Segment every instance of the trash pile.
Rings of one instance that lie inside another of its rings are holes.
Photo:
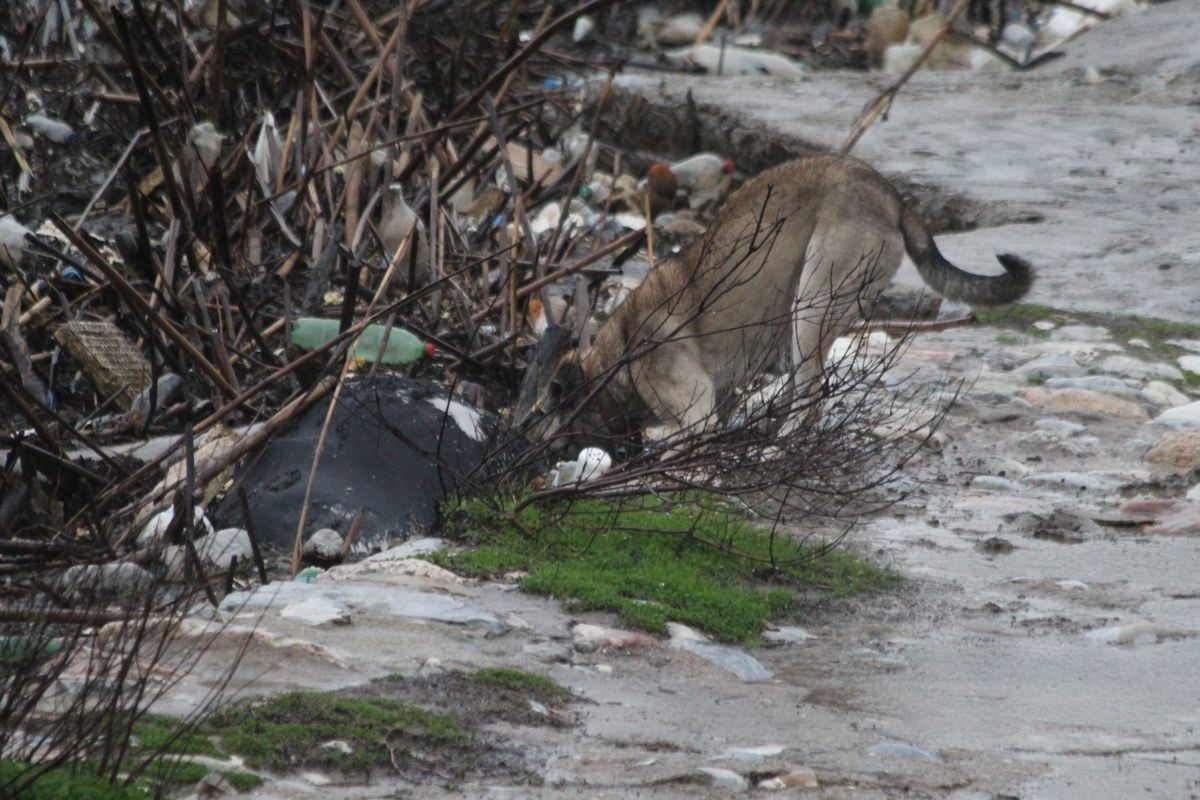
[[[345,387],[390,373],[426,387],[410,397],[455,419],[467,440],[479,441],[463,414],[487,418],[487,439],[509,419],[538,337],[557,327],[583,344],[654,264],[701,234],[712,209],[740,177],[727,153],[701,153],[661,162],[599,142],[595,136],[615,74],[633,68],[800,80],[811,67],[895,68],[941,24],[937,10],[835,3],[830,10],[727,2],[680,13],[594,0],[569,5],[446,0],[397,4],[366,0],[281,6],[249,0],[205,0],[182,5],[15,0],[0,10],[0,209],[0,409],[4,416],[0,494],[0,552],[27,565],[53,562],[42,543],[70,541],[72,557],[162,566],[167,548],[225,532],[246,567],[259,542],[286,542],[332,526],[345,538],[375,512],[350,502],[331,516],[307,510],[320,494],[321,452],[346,441],[346,426],[386,424],[378,417],[337,414]],[[1057,7],[1036,15],[1015,4],[1020,20],[983,20],[968,49],[987,46],[1023,64],[1095,19],[1132,8],[1133,0],[1108,1],[1093,14]],[[300,419],[313,437],[280,464],[276,477],[298,493],[303,511],[258,531],[239,464]],[[598,472],[609,454],[583,452],[548,475],[552,486]],[[228,548],[214,540],[176,552],[226,568]],[[949,38],[934,66],[980,66]]]

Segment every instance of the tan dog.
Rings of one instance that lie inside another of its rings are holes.
[[[624,436],[636,433],[654,417],[673,431],[699,429],[729,407],[734,390],[767,370],[790,343],[794,390],[815,397],[831,345],[860,316],[868,317],[880,292],[890,283],[907,250],[929,288],[947,298],[977,306],[1005,305],[1024,296],[1032,283],[1033,269],[1022,259],[1009,255],[997,256],[1006,273],[989,277],[961,271],[942,256],[921,220],[887,180],[864,163],[846,156],[826,155],[789,162],[762,173],[733,193],[716,212],[704,235],[675,258],[658,265],[603,325],[590,352],[565,354],[541,388],[535,408],[551,415],[575,414],[577,430],[596,435]]]

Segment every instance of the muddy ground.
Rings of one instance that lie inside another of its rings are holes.
[[[920,336],[896,369],[912,383],[965,379],[970,386],[946,419],[942,449],[929,449],[910,469],[913,498],[857,529],[851,545],[899,569],[909,580],[896,592],[824,605],[782,636],[794,641],[745,653],[764,669],[753,682],[672,639],[612,649],[582,624],[611,624],[603,615],[569,616],[554,602],[521,594],[508,585],[465,582],[396,557],[336,569],[322,582],[290,590],[266,610],[235,597],[225,603],[236,623],[259,625],[236,682],[248,692],[352,686],[376,677],[506,665],[549,676],[583,697],[567,726],[486,722],[488,734],[516,749],[541,786],[470,780],[455,787],[415,786],[384,775],[368,785],[317,785],[293,776],[257,789],[253,797],[727,797],[765,777],[811,767],[821,786],[787,791],[821,798],[1183,798],[1200,796],[1200,516],[1194,503],[1180,502],[1176,524],[1154,528],[1118,509],[1130,497],[1180,498],[1197,480],[1195,473],[1142,460],[1151,445],[1180,431],[1151,418],[1196,397],[1174,356],[1070,314],[1089,311],[1195,321],[1200,307],[1200,163],[1193,157],[1200,124],[1200,2],[1178,0],[1104,25],[1067,46],[1060,61],[1027,74],[920,74],[854,152],[920,188],[930,214],[946,208],[939,242],[952,261],[980,270],[996,251],[1018,251],[1041,268],[1032,301],[1066,311],[1033,327],[973,326]],[[700,145],[732,150],[741,163],[840,143],[857,112],[886,79],[831,72],[788,86],[741,80],[628,78],[622,97],[669,122],[691,90],[701,117]],[[228,638],[160,710],[186,710],[219,672],[236,644]],[[301,599],[324,599],[350,622],[313,626],[285,612]]]

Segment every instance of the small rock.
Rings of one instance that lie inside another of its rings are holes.
[[[1167,341],[1167,343],[1178,347],[1200,353],[1200,339],[1172,339]]]
[[[339,739],[333,739],[320,744],[320,748],[335,751],[346,755],[351,755],[354,751],[353,746],[347,741]]]
[[[528,701],[531,711],[542,716],[549,716],[550,712],[549,708],[543,704],[530,698]]]
[[[1142,393],[1149,401],[1162,408],[1170,408],[1187,404],[1189,399],[1186,395],[1171,385],[1162,381],[1155,380],[1147,383],[1142,389]]]
[[[895,757],[936,763],[940,761],[938,757],[928,752],[908,744],[897,742],[882,742],[872,746],[867,751],[873,755],[884,757]]]
[[[345,607],[326,598],[315,597],[285,606],[280,613],[282,617],[297,620],[314,627],[328,624],[343,625],[351,623],[350,614]]]
[[[989,537],[977,543],[976,548],[982,552],[991,555],[1007,554],[1013,552],[1014,546],[1008,541],[999,537]]]
[[[1039,330],[1046,331],[1052,331],[1057,327],[1054,322],[1047,320],[1039,320],[1033,323],[1033,327]]]
[[[1064,325],[1051,335],[1051,339],[1058,341],[1093,343],[1104,342],[1111,340],[1111,333],[1108,329],[1101,326],[1073,325]],[[1050,328],[1042,327],[1047,321],[1041,321],[1033,325],[1042,330],[1051,330],[1055,327],[1053,323],[1049,323]]]
[[[160,542],[174,517],[173,508],[167,508],[154,516],[145,524],[138,537],[137,542],[138,547],[148,547]],[[208,534],[213,532],[213,526],[203,514],[199,514],[198,523]]]
[[[326,563],[340,560],[344,541],[341,535],[331,528],[323,528],[314,532],[303,545],[302,553],[308,560]]]
[[[974,488],[990,491],[1011,492],[1016,492],[1020,491],[1020,485],[1013,481],[1002,477],[985,475],[977,475],[972,480],[970,485]]]
[[[227,528],[209,534],[195,542],[196,552],[206,566],[227,570],[235,557],[239,565],[247,565],[251,562],[253,550],[248,532],[240,528]]]
[[[1200,374],[1200,355],[1186,355],[1178,357],[1177,362],[1184,371],[1196,374]]]
[[[222,775],[216,772],[210,772],[197,782],[192,789],[192,797],[199,798],[209,798],[235,795],[237,791]]]
[[[324,774],[310,771],[308,772],[300,772],[299,777],[309,784],[321,787],[326,786],[332,783],[332,779]]]
[[[973,466],[986,474],[1004,477],[1022,477],[1033,472],[1031,468],[1020,462],[1013,459],[1001,456],[980,456],[972,462]]]
[[[1154,419],[1154,423],[1168,424],[1174,427],[1181,427],[1200,426],[1200,401],[1196,401],[1170,408],[1160,414]]]
[[[1081,376],[1086,372],[1071,356],[1061,353],[1050,353],[1036,358],[1014,369],[1012,373],[1029,378],[1040,378],[1044,379]]]
[[[1156,524],[1143,527],[1144,532],[1153,534],[1175,536],[1200,534],[1200,501],[1171,499],[1154,498],[1129,500],[1118,508],[1122,514]]]
[[[1085,430],[1085,426],[1077,423],[1065,420],[1053,418],[1043,418],[1034,423],[1034,427],[1039,430],[1043,430],[1064,438]]]
[[[672,648],[682,650],[697,655],[717,667],[732,673],[742,682],[759,682],[771,679],[774,675],[769,669],[746,651],[736,647],[711,643],[688,638],[672,638],[669,644]]]
[[[776,756],[784,752],[786,748],[781,745],[772,744],[766,745],[736,748],[729,749],[719,758],[730,758],[743,761],[758,763],[769,757]]]
[[[576,649],[590,650],[633,650],[656,645],[657,641],[652,637],[644,633],[623,630],[585,623],[580,623],[571,628]]]
[[[762,634],[762,638],[771,643],[780,645],[798,643],[817,637],[801,628],[795,627],[783,626],[773,630],[766,631]]]
[[[1079,491],[1111,492],[1121,488],[1121,482],[1112,478],[1080,472],[1043,472],[1031,474],[1024,479],[1029,484],[1058,486]]]
[[[1030,403],[1053,413],[1081,413],[1104,414],[1125,418],[1146,419],[1148,415],[1145,409],[1139,404],[1087,389],[1050,389],[1035,387],[1018,390],[1017,394]]]
[[[1060,589],[1066,591],[1089,591],[1090,589],[1089,585],[1084,582],[1077,580],[1060,580],[1055,582],[1055,585]]]
[[[73,597],[92,596],[108,597],[135,594],[143,591],[153,583],[153,578],[148,571],[134,563],[111,563],[76,565],[65,570],[58,580],[58,585],[64,592]]]
[[[806,767],[797,767],[779,775],[760,781],[757,788],[775,790],[790,788],[816,788],[820,786],[815,771]]]
[[[709,778],[710,785],[715,787],[732,789],[743,791],[750,789],[749,781],[741,775],[731,770],[711,767],[702,767],[697,770]]]
[[[1200,502],[1200,484],[1197,484],[1188,491],[1185,496],[1187,500],[1195,502]]]
[[[1128,346],[1133,347],[1147,349],[1150,347],[1150,343],[1144,339],[1138,338],[1134,338],[1127,341]]]
[[[1124,625],[1107,627],[1090,631],[1085,635],[1090,640],[1118,645],[1155,644],[1170,640],[1195,637],[1199,631],[1180,627],[1150,622],[1138,622]]]
[[[1183,376],[1180,370],[1168,364],[1146,361],[1128,356],[1118,355],[1113,355],[1106,358],[1100,363],[1100,367],[1106,371],[1123,375],[1140,380],[1155,378],[1164,378],[1170,380],[1181,380]]]
[[[1200,428],[1185,428],[1168,432],[1146,452],[1143,458],[1149,463],[1158,465],[1179,473],[1184,473],[1200,466]]]
[[[1054,378],[1047,380],[1046,387],[1052,389],[1085,389],[1133,399],[1141,399],[1141,392],[1129,386],[1122,380],[1112,376],[1096,375],[1071,378]]]
[[[454,573],[427,560],[415,558],[405,558],[374,561],[369,558],[355,564],[335,567],[320,576],[316,582],[331,583],[351,581],[366,575],[408,575],[446,583],[461,584],[465,583],[465,579]]]

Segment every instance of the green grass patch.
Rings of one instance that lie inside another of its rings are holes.
[[[232,771],[222,772],[222,777],[239,792],[244,792],[252,790],[262,785],[266,781],[261,777],[253,773]]]
[[[567,698],[571,695],[570,691],[553,680],[546,677],[508,668],[483,668],[472,674],[471,679],[474,684],[499,687],[544,698]]]
[[[456,571],[481,578],[518,571],[526,573],[519,583],[524,590],[561,599],[570,611],[602,610],[616,612],[624,624],[661,633],[669,620],[694,625],[725,641],[756,643],[766,623],[798,607],[797,590],[817,587],[838,595],[889,587],[899,578],[839,548],[823,552],[765,532],[718,505],[701,507],[689,499],[661,497],[620,501],[581,500],[567,508],[530,506],[518,513],[519,526],[478,500],[461,502],[447,514],[450,529],[472,547],[461,552],[431,554],[430,559]]]
[[[204,755],[219,758],[224,755],[212,740],[194,730],[179,730],[187,725],[184,721],[170,716],[148,715],[138,722],[132,730],[138,742],[137,749],[143,752],[153,752],[193,755]]]
[[[373,697],[359,699],[324,693],[292,692],[219,713],[210,723],[219,733],[225,750],[243,756],[250,766],[281,771],[299,768],[341,769],[345,771],[368,770],[391,763],[388,738],[425,742],[432,747],[442,743],[460,743],[468,736],[452,718],[388,699]],[[320,746],[332,740],[343,740],[351,746],[352,753]]]
[[[107,780],[81,767],[74,770],[64,767],[49,770],[37,778],[31,785],[17,793],[9,789],[30,766],[9,760],[0,760],[0,796],[14,800],[147,800],[151,795],[142,787],[114,785]]]
[[[206,766],[181,760],[177,757],[165,757],[155,759],[146,765],[142,773],[143,777],[154,783],[159,783],[163,785],[179,787],[192,785],[204,778],[211,770]]]

